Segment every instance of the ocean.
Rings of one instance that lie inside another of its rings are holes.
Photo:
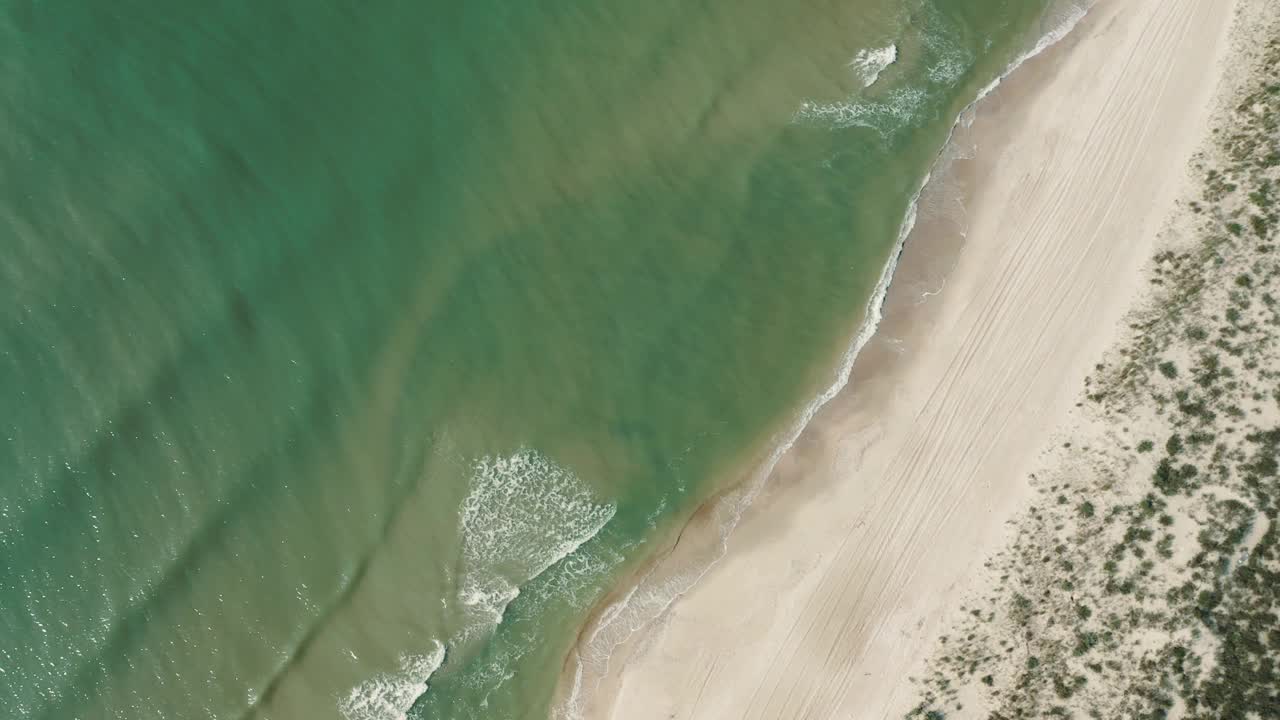
[[[545,718],[578,627],[613,584],[783,433],[826,386],[860,329],[917,193],[962,109],[1061,19],[1041,0],[684,1],[410,2],[9,2],[0,3],[0,558],[0,707],[15,720],[187,718],[344,720]]]

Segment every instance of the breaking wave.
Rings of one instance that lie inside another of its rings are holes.
[[[858,52],[848,65],[855,69],[863,83],[864,88],[874,85],[883,71],[897,60],[898,50],[896,44],[891,44],[885,47],[876,49],[864,49]]]
[[[508,604],[519,595],[519,587],[569,555],[599,532],[615,513],[616,505],[595,503],[587,486],[573,473],[533,450],[523,449],[508,457],[484,457],[474,464],[470,490],[460,513],[460,530],[463,541],[463,571],[459,600],[475,618],[466,631],[499,623]]]
[[[398,672],[380,674],[356,686],[339,703],[339,710],[347,720],[406,720],[408,711],[414,703],[428,688],[427,681],[443,662],[446,654],[445,646],[437,641],[435,647],[427,654],[402,656]]]
[[[507,457],[484,456],[473,464],[468,493],[459,510],[459,531],[462,538],[460,583],[457,598],[463,614],[462,622],[446,642],[437,641],[429,653],[402,657],[399,672],[382,673],[358,685],[338,703],[345,720],[406,720],[406,712],[428,691],[428,679],[442,665],[448,651],[467,646],[501,624],[507,606],[520,595],[520,588],[560,562],[567,572],[560,582],[566,592],[578,590],[572,580],[593,576],[611,565],[574,552],[598,533],[615,514],[616,505],[595,502],[589,488],[577,475],[534,450],[522,449]],[[475,681],[496,686],[509,676],[512,658],[503,656]]]
[[[916,119],[928,100],[926,92],[918,88],[896,88],[882,100],[857,100],[853,99],[823,103],[811,101],[803,102],[794,117],[795,121],[805,124],[820,124],[835,129],[855,127],[865,127],[887,133],[894,127],[904,125]]]

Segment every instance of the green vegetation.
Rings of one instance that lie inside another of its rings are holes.
[[[1082,411],[1125,424],[1142,422],[1141,434],[1165,439],[1159,459],[1143,457],[1158,450],[1156,441],[1085,437],[1061,444],[1089,450],[1059,454],[1061,468],[1032,476],[1045,501],[1027,511],[1010,546],[986,563],[994,588],[964,617],[957,638],[919,681],[925,699],[914,718],[954,702],[962,688],[985,699],[993,720],[1053,717],[1230,719],[1280,718],[1280,302],[1277,197],[1280,180],[1280,40],[1272,40],[1253,57],[1259,77],[1215,132],[1217,150],[1199,159],[1202,197],[1189,205],[1199,234],[1187,247],[1163,250],[1153,258],[1153,280],[1161,295],[1129,325],[1134,333],[1112,362],[1097,364],[1086,394],[1095,402]]]

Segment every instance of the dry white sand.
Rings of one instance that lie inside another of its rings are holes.
[[[982,561],[1004,542],[1005,524],[1028,495],[1027,473],[1077,398],[1091,365],[1118,336],[1121,317],[1143,294],[1141,266],[1186,180],[1185,164],[1203,135],[1234,1],[1228,0],[1101,0],[1064,45],[1028,63],[980,106],[970,139],[978,154],[957,168],[957,180],[965,189],[965,242],[941,292],[919,303],[919,287],[895,281],[898,308],[859,359],[849,388],[811,424],[731,537],[727,554],[652,626],[618,649],[603,680],[585,683],[577,708],[587,720],[677,718],[900,718],[917,698],[907,677],[919,669]],[[942,231],[924,222],[909,242],[905,262],[927,263],[928,234]]]

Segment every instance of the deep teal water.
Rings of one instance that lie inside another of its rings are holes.
[[[1043,0],[857,0],[853,2],[371,2],[26,2],[0,1],[0,479],[0,703],[9,718],[395,718],[514,718],[544,718],[564,655],[585,612],[658,530],[677,522],[816,393],[855,332],[910,203],[959,110],[1042,30]],[[852,61],[861,51],[895,45],[898,56],[872,87]]]

